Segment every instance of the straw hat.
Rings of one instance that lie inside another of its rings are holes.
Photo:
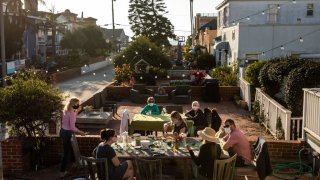
[[[219,140],[219,139],[215,137],[216,132],[215,131],[215,130],[209,127],[206,127],[204,130],[200,131],[197,132],[198,135],[207,141],[213,142],[217,142],[218,144]]]

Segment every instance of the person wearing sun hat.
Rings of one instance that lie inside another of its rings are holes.
[[[209,127],[207,127],[201,131],[198,131],[197,134],[204,140],[204,144],[200,147],[199,155],[197,156],[196,157],[194,153],[188,144],[185,148],[189,151],[192,161],[197,165],[198,169],[198,175],[197,179],[212,179],[213,175],[213,172],[214,160],[219,159],[221,155],[222,151],[220,147],[221,146],[217,144],[219,141],[219,139],[215,137],[216,132],[215,131],[215,130]]]

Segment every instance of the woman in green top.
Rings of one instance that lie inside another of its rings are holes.
[[[147,100],[147,105],[141,110],[141,114],[148,115],[159,115],[160,113],[160,112],[159,108],[157,104],[155,104],[155,99],[153,97],[149,97]]]

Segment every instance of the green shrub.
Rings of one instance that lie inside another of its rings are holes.
[[[197,65],[199,69],[211,69],[215,67],[216,66],[215,61],[215,57],[212,55],[207,53],[205,54],[198,55],[200,56],[197,59]]]
[[[259,75],[259,82],[263,91],[264,91],[271,96],[272,96],[278,92],[280,88],[280,84],[276,81],[272,80],[270,80],[268,75],[270,67],[276,64],[279,60],[271,60],[266,63],[265,64],[261,69]]]
[[[256,87],[260,87],[259,76],[260,71],[262,67],[267,63],[262,61],[261,61],[257,61],[251,64],[246,68],[245,77],[246,81],[248,81],[249,82],[251,86]]]
[[[156,78],[166,78],[167,74],[167,70],[162,68],[156,67],[152,67],[151,69],[150,67],[149,73],[154,75],[158,77]]]
[[[53,114],[60,114],[62,110],[63,106],[63,102],[64,98],[62,92],[57,88],[40,79],[43,77],[37,77],[37,74],[34,75],[30,72],[25,71],[23,72],[18,72],[17,77],[14,78],[11,85],[4,88],[0,89],[0,121],[10,126],[12,132],[16,135],[28,137],[31,137],[44,135],[44,132],[47,126],[52,119]]]
[[[213,69],[211,73],[211,76],[219,81],[219,85],[222,86],[236,86],[237,84],[237,74],[233,69],[232,67],[218,67],[214,69]]]
[[[284,98],[287,108],[292,111],[292,115],[295,116],[302,116],[303,106],[303,92],[302,88],[311,88],[316,87],[320,85],[320,63],[318,63],[310,61],[304,61],[304,63],[300,66],[294,69],[289,73],[285,86],[285,96]]]
[[[167,69],[171,68],[171,62],[170,62],[168,57],[166,56],[162,50],[162,47],[158,47],[147,38],[145,37],[139,37],[128,46],[122,53],[115,57],[114,64],[115,62],[115,66],[120,66],[123,64],[129,64],[132,70],[133,68],[134,70],[134,65],[140,60],[142,59],[149,63],[152,66]]]

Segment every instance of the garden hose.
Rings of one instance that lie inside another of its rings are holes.
[[[305,150],[304,146],[299,152],[298,156],[299,162],[286,163],[282,163],[274,165],[273,167],[273,171],[274,173],[283,174],[302,175],[303,174],[312,172],[312,167],[302,162],[301,157],[301,152]],[[293,179],[288,179],[276,176],[277,175],[273,174],[274,177],[285,180],[291,180]],[[287,169],[296,169],[294,170],[296,171],[286,172],[283,171]],[[294,179],[297,179],[295,176]]]

